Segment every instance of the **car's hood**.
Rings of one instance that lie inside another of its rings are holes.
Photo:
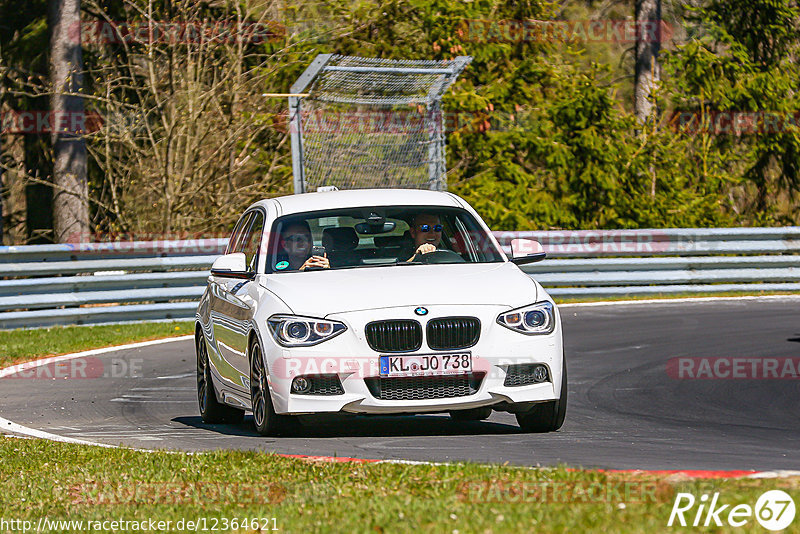
[[[333,313],[400,306],[459,305],[504,305],[515,307],[536,302],[537,287],[534,281],[514,264],[506,263],[469,264],[407,265],[275,274],[262,277],[262,284],[286,303],[295,314],[323,316]]]

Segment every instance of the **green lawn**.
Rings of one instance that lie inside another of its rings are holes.
[[[193,333],[193,322],[189,321],[163,322],[84,326],[56,327],[30,330],[19,330],[0,331],[0,367],[19,362],[43,357],[141,341],[184,335]]]
[[[100,521],[117,519],[131,521],[156,520],[177,522],[205,518],[209,530],[215,520],[222,527],[225,521],[259,518],[259,527],[274,526],[284,532],[478,532],[664,532],[676,492],[688,492],[698,496],[720,492],[722,502],[753,504],[766,489],[784,488],[798,498],[798,479],[774,481],[754,480],[689,481],[565,469],[529,469],[469,464],[425,465],[317,463],[252,452],[218,452],[198,455],[139,452],[54,443],[38,440],[0,438],[0,477],[5,485],[0,500],[3,517],[32,521],[35,526],[43,516],[51,520]],[[746,532],[760,529],[753,519]],[[722,531],[743,532],[732,527]]]

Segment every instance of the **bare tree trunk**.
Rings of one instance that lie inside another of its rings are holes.
[[[4,149],[2,124],[0,124],[0,246],[5,244],[5,209],[6,188],[5,165],[10,158],[7,158]],[[6,99],[6,88],[4,76],[0,75],[0,101],[0,123]]]
[[[51,33],[50,54],[50,73],[52,88],[50,103],[54,165],[53,217],[56,242],[75,242],[87,239],[89,235],[87,168],[87,151],[83,135],[85,114],[83,97],[77,95],[83,90],[82,55],[80,36],[80,0],[49,0],[49,21]]]
[[[635,15],[637,32],[635,73],[634,110],[639,124],[644,125],[649,122],[652,128],[656,127],[654,104],[652,98],[653,91],[660,78],[660,66],[658,62],[658,57],[662,35],[661,14],[661,0],[636,0],[635,9]],[[656,175],[655,168],[652,164],[649,168],[650,180],[650,192],[651,198],[655,198],[656,192]]]
[[[53,233],[53,189],[49,182],[52,175],[52,161],[49,157],[50,147],[42,135],[23,135],[24,152],[25,200],[26,244],[48,244],[54,242]]]
[[[4,245],[4,236],[5,234],[4,230],[5,226],[4,213],[5,191],[4,170],[5,159],[3,149],[3,142],[2,131],[0,131],[0,246]],[[1,113],[3,99],[0,97],[0,111]]]
[[[660,78],[660,67],[658,61],[658,55],[660,50],[661,30],[661,0],[636,0],[635,13],[637,31],[635,77],[635,114],[640,124],[644,124],[653,113],[652,91]]]

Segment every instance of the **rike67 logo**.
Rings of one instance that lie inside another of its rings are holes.
[[[725,522],[732,527],[741,527],[746,525],[754,518],[763,528],[773,531],[785,530],[794,520],[796,511],[795,504],[790,495],[780,490],[770,490],[761,495],[756,502],[754,507],[748,504],[723,504],[720,500],[720,494],[715,492],[709,500],[709,494],[703,494],[698,500],[691,493],[677,493],[676,498],[668,521],[667,526],[713,526],[722,527]]]

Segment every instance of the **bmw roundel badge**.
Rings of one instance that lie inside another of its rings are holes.
[[[424,307],[417,307],[414,311],[415,314],[421,316],[427,315],[428,313],[428,309]]]

